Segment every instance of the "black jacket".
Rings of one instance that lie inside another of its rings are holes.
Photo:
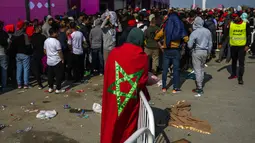
[[[43,34],[39,33],[34,33],[31,38],[31,43],[33,47],[33,55],[35,59],[41,60],[42,56],[43,58],[44,52],[44,42],[46,39],[46,38]]]

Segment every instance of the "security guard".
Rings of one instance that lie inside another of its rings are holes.
[[[232,66],[232,71],[231,76],[227,79],[234,79],[238,78],[238,82],[241,86],[242,85],[244,84],[243,80],[244,68],[244,64],[246,52],[248,50],[251,40],[251,33],[249,24],[243,21],[240,17],[241,13],[234,13],[233,15],[232,13],[233,20],[230,24],[228,30],[228,34],[225,35],[229,35],[229,42],[231,50]],[[237,75],[237,59],[239,62],[239,72],[237,77]],[[223,36],[222,40],[223,42],[226,38],[226,36]]]

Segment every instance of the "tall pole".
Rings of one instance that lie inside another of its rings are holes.
[[[192,10],[193,9],[195,9],[196,4],[196,0],[193,0]]]
[[[51,15],[51,0],[46,1],[48,2],[48,14]]]
[[[206,0],[202,0],[202,9],[205,10],[206,8]]]
[[[30,7],[29,0],[25,0],[25,4],[26,16],[26,20],[30,21]]]

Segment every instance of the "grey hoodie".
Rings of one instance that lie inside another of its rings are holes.
[[[193,24],[193,30],[194,30],[191,34],[188,42],[188,46],[190,49],[201,50],[207,50],[209,54],[210,53],[212,48],[212,39],[211,32],[207,29],[203,27],[204,23],[204,22],[201,17],[196,17]]]
[[[49,29],[53,26],[49,25],[48,21],[50,21],[48,20],[52,18],[52,16],[48,15],[46,19],[46,21],[43,26],[42,29],[42,34],[46,36],[47,37],[49,37],[50,36],[49,31]]]
[[[97,49],[102,47],[103,37],[103,35],[101,27],[101,23],[102,23],[100,19],[96,19],[94,23],[95,25],[95,26],[91,31],[89,36],[89,40],[91,44],[91,48],[93,49]]]
[[[113,27],[107,26],[105,25],[109,22],[107,21],[109,20],[105,19],[101,26],[101,28],[103,32],[103,49],[106,50],[111,51],[116,45],[116,29]]]

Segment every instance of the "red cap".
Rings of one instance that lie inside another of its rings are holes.
[[[17,25],[17,30],[19,30],[24,27],[24,22],[20,20],[20,22],[19,20],[17,24],[16,27]]]
[[[6,31],[6,32],[11,33],[15,32],[14,31],[14,24],[10,24],[8,25],[7,25],[4,27]]]
[[[223,17],[227,17],[228,16],[228,12],[225,12],[223,15]]]
[[[233,12],[232,17],[238,17],[238,14],[234,13]]]
[[[136,7],[138,8],[134,8],[136,9],[133,11],[138,12],[140,11],[140,8]]]
[[[26,28],[26,34],[29,36],[27,37],[31,37],[33,35],[34,31],[34,27],[32,26],[30,26]]]
[[[128,26],[135,26],[136,24],[136,20],[129,20],[128,22]]]
[[[211,10],[210,12],[209,10],[208,15],[213,15],[214,14]]]

